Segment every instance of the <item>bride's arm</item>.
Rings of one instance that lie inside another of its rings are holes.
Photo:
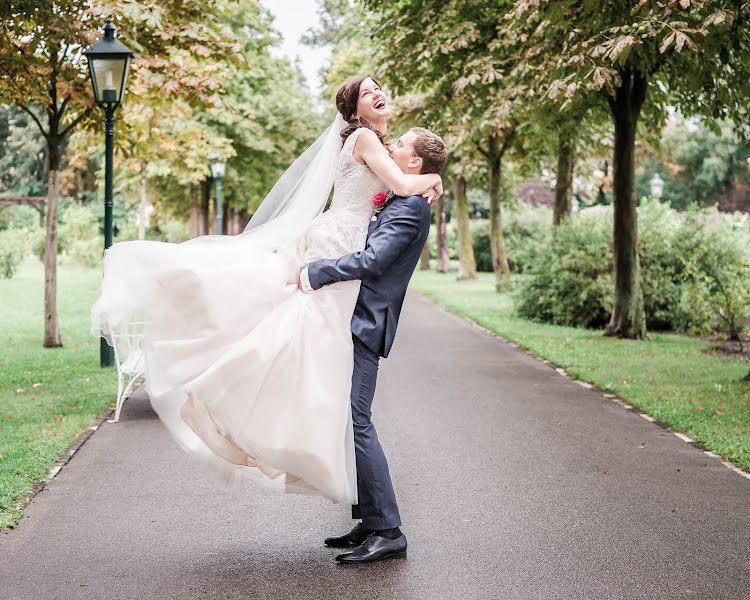
[[[439,174],[405,174],[390,157],[387,151],[382,145],[376,134],[371,130],[364,130],[356,141],[354,152],[355,158],[360,158],[396,195],[403,196],[420,195],[436,187],[442,192],[442,180]]]

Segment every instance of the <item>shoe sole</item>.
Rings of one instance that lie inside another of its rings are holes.
[[[407,554],[406,550],[393,554],[387,555],[374,560],[364,561],[350,562],[344,561],[335,561],[339,564],[353,565],[362,564],[366,564],[378,562],[388,559],[397,558],[406,558]]]

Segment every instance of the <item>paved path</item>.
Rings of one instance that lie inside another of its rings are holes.
[[[0,536],[0,599],[306,599],[338,598],[455,600],[460,599],[707,599],[750,599],[750,482],[659,427],[558,375],[552,368],[412,295],[408,300],[394,354],[382,365],[374,415],[390,462],[409,542],[409,558],[352,568],[334,564],[335,550],[322,547],[323,536],[344,532],[351,526],[347,508],[319,498],[277,495],[261,488],[252,496],[234,498],[218,490],[172,442],[142,396],[128,401],[120,424],[104,424],[28,508],[20,528]]]

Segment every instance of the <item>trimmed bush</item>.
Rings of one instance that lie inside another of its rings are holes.
[[[31,251],[31,233],[24,229],[7,229],[0,232],[0,277],[8,279],[12,278],[18,266]]]
[[[596,214],[578,215],[574,219],[557,227],[530,271],[534,275],[521,284],[517,297],[517,310],[520,315],[529,319],[563,325],[583,327],[599,327],[607,323],[612,304],[612,292],[611,210],[604,219],[598,210]]]
[[[179,243],[190,239],[190,229],[188,224],[175,220],[171,220],[159,226],[165,241],[175,243]]]
[[[644,200],[639,210],[639,254],[647,324],[650,329],[663,329],[695,334],[717,332],[735,338],[750,327],[750,232],[746,216],[730,216],[719,213],[714,209],[679,213],[655,201]],[[529,269],[533,276],[520,287],[517,300],[519,314],[530,319],[564,325],[600,327],[607,323],[612,304],[612,207],[597,207],[581,211],[569,222],[558,227]]]
[[[688,213],[674,238],[675,250],[682,259],[680,278],[680,295],[674,311],[673,325],[676,330],[692,333],[720,332],[734,340],[750,327],[750,232],[742,227],[743,223],[740,219],[727,218],[713,209]]]
[[[552,231],[552,212],[547,208],[536,208],[523,204],[511,210],[504,211],[503,233],[511,273],[525,273],[537,263],[541,253],[545,250]],[[492,272],[489,220],[473,220],[472,225],[472,241],[478,272]]]

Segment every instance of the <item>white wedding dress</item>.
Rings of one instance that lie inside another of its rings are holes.
[[[332,205],[309,224],[304,233],[272,252],[252,235],[202,237],[180,244],[138,241],[115,244],[106,254],[101,294],[92,310],[92,333],[109,337],[137,317],[146,321],[143,345],[146,387],[155,411],[179,443],[212,469],[231,488],[249,479],[291,493],[320,494],[335,501],[357,503],[356,469],[349,395],[353,365],[350,323],[359,290],[360,281],[340,282],[305,294],[296,287],[297,272],[305,265],[319,258],[334,258],[363,249],[374,208],[373,197],[387,188],[367,166],[357,163],[351,154],[361,129],[348,136],[337,158]]]

